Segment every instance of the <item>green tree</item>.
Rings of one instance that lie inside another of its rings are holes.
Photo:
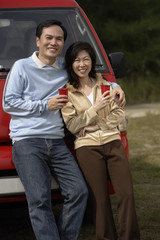
[[[131,76],[144,75],[148,75],[153,73],[158,75],[160,71],[160,17],[159,13],[160,5],[160,1],[158,0],[106,0],[93,1],[91,0],[84,1],[82,0],[77,1],[86,13],[91,21],[99,36],[107,52],[124,51],[127,60],[126,63],[127,75]]]

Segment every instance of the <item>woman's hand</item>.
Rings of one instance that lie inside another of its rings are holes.
[[[126,103],[125,94],[123,90],[122,90],[120,86],[117,86],[113,88],[112,91],[112,97],[114,100],[119,106],[120,107],[124,108],[124,107]]]
[[[94,107],[95,111],[97,112],[107,106],[110,102],[111,96],[110,95],[106,95],[108,91],[107,91],[105,92],[104,92],[101,96],[97,98],[95,103],[93,107]]]
[[[95,132],[95,131],[100,129],[98,125],[93,125],[95,126],[88,126],[83,128],[79,133],[79,137],[84,137],[86,134],[86,132]]]

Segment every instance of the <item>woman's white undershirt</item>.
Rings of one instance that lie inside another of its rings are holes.
[[[93,91],[91,91],[90,95],[87,96],[87,97],[93,106]]]

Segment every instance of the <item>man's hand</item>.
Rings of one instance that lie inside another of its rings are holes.
[[[49,111],[53,111],[58,109],[62,109],[64,105],[68,102],[68,97],[65,95],[59,95],[55,96],[48,100],[48,107]]]
[[[79,133],[79,137],[84,137],[86,134],[86,132],[94,132],[99,129],[100,129],[98,125],[93,125],[95,126],[88,126],[83,128]]]
[[[125,95],[123,91],[120,86],[117,86],[113,88],[112,91],[112,97],[120,107],[124,108],[124,107],[126,103]]]

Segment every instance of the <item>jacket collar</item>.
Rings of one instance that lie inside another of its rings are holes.
[[[96,78],[92,80],[95,81],[96,81],[95,87],[98,87],[103,84],[104,80],[105,81],[100,73],[96,73]],[[79,90],[73,87],[74,86],[69,83],[67,83],[66,85],[66,89],[67,87],[69,91],[72,92],[81,92]]]

